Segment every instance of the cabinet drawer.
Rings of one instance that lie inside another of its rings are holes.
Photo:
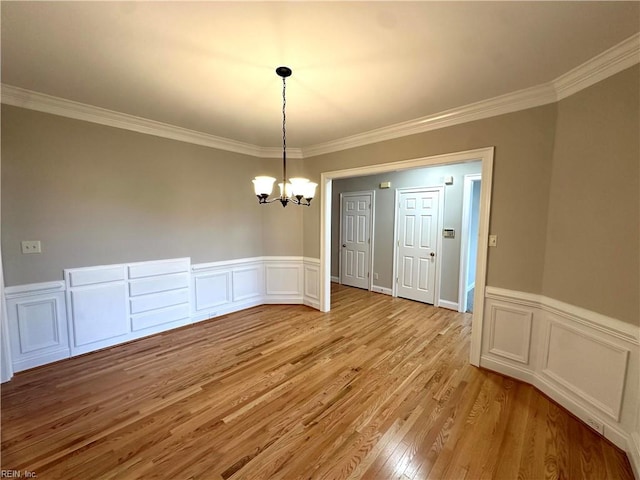
[[[138,314],[147,311],[181,304],[189,302],[189,290],[185,288],[186,289],[175,290],[159,293],[140,296],[130,299],[131,314]]]
[[[154,310],[137,315],[131,317],[132,330],[136,331],[155,326],[188,318],[190,313],[190,309],[188,304],[184,304],[166,308],[159,310]]]
[[[129,292],[132,297],[142,295],[180,289],[189,287],[189,273],[178,273],[180,274],[175,274],[152,277],[144,279],[130,281]]]

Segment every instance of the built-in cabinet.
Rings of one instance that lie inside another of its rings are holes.
[[[11,356],[14,373],[62,359],[109,347],[146,336],[265,303],[305,304],[317,308],[319,304],[319,260],[300,257],[254,257],[250,258],[194,265],[186,258],[68,269],[64,270],[64,281],[60,281],[10,287],[5,289],[7,304]]]
[[[65,269],[66,292],[72,356],[103,348],[189,323],[190,313],[189,295],[190,281],[190,258],[182,258],[163,261],[73,269]]]

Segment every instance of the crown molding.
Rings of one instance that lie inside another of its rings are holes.
[[[640,33],[637,33],[626,40],[605,51],[566,73],[558,77],[552,82],[559,100],[565,98],[591,86],[640,62]]]
[[[303,153],[305,158],[316,156],[362,146],[378,142],[400,138],[406,136],[447,127],[539,106],[557,101],[556,93],[551,84],[547,83],[474,103],[461,107],[451,109],[435,114],[377,129],[336,140],[303,148]]]
[[[622,71],[640,62],[640,33],[638,33],[566,73],[547,83],[442,112],[336,140],[303,148],[304,158],[316,156],[416,134],[526,109],[558,101]]]
[[[25,89],[2,83],[2,103],[47,113],[104,125],[171,139],[222,150],[263,158],[279,158],[283,152],[277,148],[257,146],[180,127],[73,101]],[[302,153],[300,149],[288,149],[288,156],[292,158],[302,158]]]
[[[452,126],[552,103],[567,97],[640,62],[640,32],[550,82],[445,111],[336,140],[301,148],[287,148],[287,157],[294,159],[307,158]],[[122,113],[8,85],[2,84],[2,103],[104,125],[261,158],[280,158],[283,152],[277,147],[262,147]]]

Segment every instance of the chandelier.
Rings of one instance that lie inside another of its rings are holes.
[[[283,163],[283,168],[282,183],[278,184],[280,191],[280,197],[269,199],[269,195],[271,195],[276,178],[268,176],[258,176],[253,179],[254,190],[260,204],[265,204],[280,201],[284,208],[290,202],[297,205],[309,206],[314,196],[317,184],[309,181],[308,179],[298,177],[287,180],[286,171],[286,78],[292,75],[292,71],[289,67],[281,66],[276,69],[276,74],[282,78],[283,86],[282,96],[283,98],[282,115]]]

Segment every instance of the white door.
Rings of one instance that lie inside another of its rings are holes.
[[[371,227],[372,193],[366,193],[358,194],[344,193],[341,196],[342,211],[341,216],[341,273],[340,282],[345,285],[362,288],[369,290],[369,272],[371,241]]]
[[[399,192],[398,201],[397,232],[398,236],[397,249],[397,296],[434,305],[435,295],[436,275],[438,234],[440,230],[439,222],[440,190],[426,189],[418,191]]]

